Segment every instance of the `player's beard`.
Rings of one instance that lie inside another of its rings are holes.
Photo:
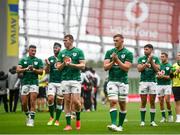
[[[57,56],[59,53],[59,51],[54,51],[55,56]]]

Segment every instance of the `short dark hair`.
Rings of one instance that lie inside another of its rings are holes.
[[[143,47],[145,48],[149,48],[153,50],[153,45],[151,44],[147,44]]]
[[[61,48],[62,45],[60,43],[56,42],[54,43],[54,47],[57,46]]]
[[[36,48],[36,46],[35,45],[31,45],[30,44],[29,49],[32,48]]]
[[[114,38],[119,37],[123,39],[124,39],[123,35],[121,34],[117,34],[112,37]]]
[[[64,36],[64,38],[68,38],[67,37],[73,41],[74,41],[74,39],[72,35],[70,34],[68,34]]]
[[[166,52],[162,52],[161,54],[166,56],[167,58],[168,56],[168,54]]]

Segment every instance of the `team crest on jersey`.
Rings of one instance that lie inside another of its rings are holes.
[[[153,59],[154,64],[155,63],[155,59]]]
[[[71,54],[75,57],[76,55],[77,57],[77,53],[76,53]]]
[[[50,60],[51,63],[55,62],[53,61],[55,60]]]
[[[34,65],[37,65],[39,63],[36,61],[35,60]]]
[[[122,54],[121,57],[123,60],[125,58],[125,54]]]
[[[27,64],[27,61],[24,61],[24,64]]]
[[[170,68],[171,67],[166,67],[166,70],[169,70]]]
[[[65,57],[65,54],[62,54],[62,57]]]
[[[143,59],[142,62],[143,63],[145,63],[147,61]]]

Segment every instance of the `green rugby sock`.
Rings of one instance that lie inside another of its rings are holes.
[[[116,125],[117,115],[117,109],[113,108],[111,109],[110,110],[111,123],[115,125]]]
[[[162,117],[165,118],[166,118],[165,110],[162,110],[161,113]]]
[[[144,123],[145,120],[146,108],[142,108],[140,109],[141,121],[143,121]]]
[[[62,105],[57,105],[56,108],[56,120],[60,121],[59,120],[62,110]]]
[[[48,105],[50,114],[51,117],[54,118],[54,104],[50,104],[52,105]]]
[[[66,116],[66,119],[67,125],[71,125],[71,116],[68,112],[68,114],[66,114],[65,118]]]
[[[76,112],[76,119],[77,121],[80,120],[80,112]]]
[[[122,111],[124,112],[119,112],[119,125],[117,126],[122,126],[124,122],[124,120],[126,116],[126,111]]]

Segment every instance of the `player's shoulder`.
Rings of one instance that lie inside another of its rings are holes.
[[[114,48],[107,50],[107,53],[111,53],[116,52],[116,48]]]
[[[75,47],[74,46],[73,51],[82,52],[83,52],[82,49]]]
[[[155,59],[159,59],[157,56],[153,55],[154,60]]]
[[[139,60],[143,59],[147,59],[146,58],[145,54],[144,56],[139,56],[138,60],[139,58]]]
[[[47,59],[51,60],[49,59],[54,59],[54,56],[51,56]]]
[[[167,64],[168,67],[172,67],[172,64],[168,63]]]
[[[129,49],[125,48],[122,50],[127,54],[132,54],[132,53]]]
[[[68,50],[66,49],[64,49],[60,51],[59,54],[64,53]]]
[[[36,57],[35,56],[33,61],[35,61],[39,63],[43,63],[43,60],[40,58]]]
[[[29,59],[27,58],[29,57],[25,56],[21,58],[20,61],[27,61]]]
[[[34,59],[39,61],[43,61],[41,60],[43,59],[36,57]]]

